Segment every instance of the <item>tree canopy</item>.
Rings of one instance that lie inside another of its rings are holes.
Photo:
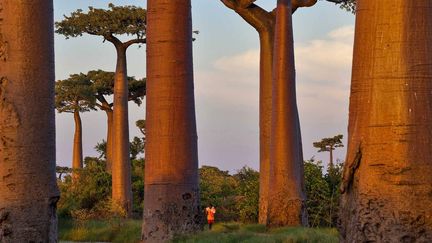
[[[56,29],[56,33],[64,35],[67,38],[81,36],[85,33],[92,35],[102,36],[106,39],[111,36],[120,35],[132,35],[136,36],[136,39],[144,40],[146,32],[146,10],[142,8],[134,6],[116,6],[111,3],[108,5],[109,9],[99,9],[90,6],[88,12],[86,13],[81,9],[72,12],[70,16],[64,16],[64,20],[55,23]]]
[[[335,150],[335,148],[340,147],[344,147],[343,143],[342,142],[343,135],[339,134],[331,138],[324,138],[320,141],[318,142],[314,142],[313,145],[314,147],[319,148],[318,152],[325,152]]]
[[[55,94],[56,92],[55,105],[59,112],[67,112],[72,113],[77,111],[82,112],[93,110],[95,110],[95,97],[93,96],[93,92],[90,81],[82,74],[72,74],[68,79],[62,80],[57,81],[55,85]]]

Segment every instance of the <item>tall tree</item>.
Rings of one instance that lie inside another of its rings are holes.
[[[20,1],[10,0],[0,0],[0,7],[0,242],[57,242],[57,225],[56,206],[59,196],[59,192],[56,184],[55,163],[54,67],[53,2],[48,0]]]
[[[307,215],[305,207],[305,197],[303,185],[303,163],[299,122],[297,106],[296,102],[294,56],[292,21],[291,15],[292,11],[290,0],[278,0],[277,4],[276,15],[273,69],[272,94],[272,115],[271,132],[270,155],[270,172],[269,187],[273,189],[269,193],[267,225],[272,227],[277,226],[290,226],[307,225]]]
[[[82,130],[82,124],[80,114],[82,112],[86,112],[94,109],[95,101],[92,90],[91,84],[85,75],[81,74],[73,74],[67,79],[57,81],[55,85],[55,106],[59,113],[67,112],[68,113],[73,113],[74,117],[75,127],[73,147],[73,156],[72,160],[73,178],[77,179],[77,170],[82,169],[83,167]]]
[[[275,20],[275,10],[269,12],[254,3],[254,0],[220,0],[223,4],[237,13],[250,25],[255,28],[259,35],[260,43],[260,96],[259,115],[260,137],[260,185],[259,222],[264,225],[267,221],[267,206],[269,189],[270,169],[270,141],[271,125],[272,103],[272,77],[273,59]],[[304,7],[312,7],[318,0],[292,0],[292,14],[299,8]],[[346,9],[353,10],[355,6],[355,0],[327,0],[327,1],[339,4]]]
[[[96,99],[96,105],[99,109],[104,111],[107,116],[107,129],[106,148],[105,153],[107,169],[108,172],[112,172],[112,167],[113,141],[112,137],[113,129],[113,103],[109,102],[108,96],[111,96],[114,92],[114,85],[115,73],[101,70],[92,70],[94,71],[89,71],[86,75],[92,84],[94,95]],[[134,77],[128,77],[128,100],[132,101],[138,105],[138,106],[142,104],[142,100],[145,95],[146,91],[145,78],[136,80]]]
[[[334,150],[339,147],[344,147],[342,140],[343,136],[344,135],[339,134],[331,138],[324,138],[320,141],[318,142],[314,142],[313,145],[314,147],[319,148],[318,152],[329,152],[330,156],[329,165],[329,167],[333,167],[334,166],[333,159],[333,150]]]
[[[92,35],[101,36],[107,41],[113,44],[117,53],[117,61],[114,86],[113,135],[112,176],[112,192],[113,202],[125,210],[129,217],[132,209],[131,170],[131,166],[129,158],[129,138],[128,115],[128,83],[127,74],[126,51],[128,47],[134,44],[142,44],[146,42],[145,36],[146,26],[146,10],[138,7],[130,6],[116,6],[110,4],[108,10],[89,7],[89,12],[83,13],[81,9],[73,12],[70,17],[65,16],[64,20],[56,23],[57,28],[56,32],[67,37],[75,37],[80,36],[85,33]],[[117,37],[115,37],[121,35],[132,35],[136,37],[124,42]]]
[[[147,138],[146,151],[145,185],[142,241],[147,242],[157,242],[166,241],[175,234],[190,233],[199,230],[201,226],[201,214],[199,206],[198,173],[197,140],[194,94],[192,51],[192,31],[191,0],[147,0],[148,12],[147,77],[146,120],[146,134]]]
[[[432,72],[430,46],[432,46],[432,2],[428,0],[407,1],[403,0],[358,0],[355,33],[353,66],[349,114],[348,139],[348,151],[344,169],[342,188],[342,205],[340,229],[342,242],[432,242],[432,116],[432,84],[430,79]]]

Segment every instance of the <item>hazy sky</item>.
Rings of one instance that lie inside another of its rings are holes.
[[[258,96],[259,80],[258,64],[259,52],[258,36],[255,30],[235,13],[226,7],[218,0],[192,0],[193,8],[193,28],[200,31],[194,44],[194,62],[196,109],[198,133],[199,159],[200,165],[211,165],[233,172],[245,165],[258,169],[259,165]],[[312,8],[301,8],[293,16],[294,27],[298,105],[303,139],[304,158],[308,159],[313,156],[326,162],[329,154],[317,153],[311,142],[339,134],[347,135],[348,104],[353,34],[354,16],[325,1],[320,1]],[[95,69],[115,71],[115,50],[109,42],[102,43],[102,38],[85,35],[79,38],[67,39],[57,35],[55,39],[56,49],[56,79],[63,79],[74,73],[85,72]],[[84,156],[95,156],[94,145],[106,137],[106,117],[103,111],[94,111],[82,114],[83,132]],[[71,165],[74,124],[72,113],[56,114],[57,134],[57,162],[62,165]],[[78,8],[85,10],[90,6],[105,8],[111,2],[117,5],[135,5],[145,7],[147,1],[139,0],[104,1],[98,0],[54,0],[56,22]],[[131,46],[128,51],[128,76],[145,77],[145,47]],[[145,102],[140,108],[131,103],[129,107],[130,137],[141,135],[134,122],[145,117]],[[269,10],[275,7],[276,0],[259,0],[257,4]],[[343,160],[345,156],[345,149],[338,149],[335,157]]]

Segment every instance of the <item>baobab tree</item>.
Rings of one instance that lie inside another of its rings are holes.
[[[115,73],[101,70],[94,70],[89,72],[85,75],[90,81],[92,85],[93,90],[93,94],[96,100],[95,106],[106,113],[107,117],[107,126],[106,149],[105,154],[107,167],[107,171],[111,173],[112,171],[111,164],[112,166],[113,143],[112,139],[113,127],[113,103],[109,101],[108,97],[114,93],[114,85]],[[139,106],[142,104],[142,100],[145,95],[146,90],[145,87],[145,78],[141,79],[136,79],[133,77],[128,77],[128,101],[132,101]]]
[[[55,163],[54,67],[53,2],[48,0],[21,1],[9,0],[0,0],[0,179],[0,242],[57,242],[57,225],[56,206],[59,196],[59,192],[56,184]]]
[[[324,138],[320,141],[318,142],[314,142],[313,145],[315,148],[319,148],[318,152],[329,152],[330,157],[329,162],[329,166],[332,167],[333,167],[334,163],[333,162],[333,150],[334,150],[339,147],[343,147],[344,146],[342,142],[343,135],[339,134],[331,138]]]
[[[87,112],[91,110],[95,110],[95,100],[90,82],[84,74],[73,74],[67,79],[57,81],[55,85],[55,104],[56,108],[59,113],[72,113],[74,117],[75,129],[73,146],[72,169],[72,177],[75,181],[77,177],[77,171],[83,168],[82,129],[82,123],[80,115],[81,112]]]
[[[259,106],[260,148],[260,183],[259,216],[259,223],[264,224],[267,222],[267,208],[269,187],[270,159],[270,144],[272,104],[272,80],[273,56],[275,28],[275,10],[270,12],[255,4],[255,0],[220,0],[223,4],[237,13],[258,32],[260,43],[260,89],[259,93],[260,97]],[[291,0],[291,8],[293,14],[298,8],[305,7],[310,7],[315,5],[318,0]],[[343,8],[350,10],[354,10],[355,6],[355,0],[326,0],[338,4]]]
[[[292,20],[291,15],[292,12],[290,0],[278,0],[277,4],[276,15],[273,69],[272,94],[272,114],[271,129],[269,183],[270,190],[268,194],[268,212],[267,225],[272,227],[277,226],[292,226],[307,225],[307,215],[305,205],[305,197],[303,185],[303,160],[302,156],[300,130],[296,100],[295,81],[294,53],[293,42]]]
[[[148,0],[147,51],[147,86],[146,109],[146,144],[145,151],[146,155],[142,241],[147,242],[160,242],[167,241],[176,234],[190,233],[201,229],[201,212],[199,204],[197,140],[194,95],[192,52],[192,33],[191,0]]]
[[[73,12],[70,17],[65,16],[64,20],[56,23],[57,28],[56,32],[67,37],[76,37],[85,34],[100,36],[105,40],[113,44],[117,53],[117,62],[115,75],[114,90],[113,130],[112,179],[112,194],[113,202],[117,204],[120,208],[124,209],[127,215],[130,216],[132,208],[131,171],[129,156],[128,100],[128,83],[127,74],[126,51],[128,47],[134,44],[144,44],[146,41],[145,37],[146,27],[146,10],[135,6],[116,6],[110,4],[108,10],[89,7],[89,12],[83,13],[81,9]],[[120,35],[132,35],[136,37],[124,42],[117,37]]]
[[[348,150],[342,183],[341,218],[340,229],[342,242],[432,242],[432,95],[432,84],[430,78],[432,74],[432,56],[429,49],[432,44],[432,22],[431,1],[427,0],[407,1],[403,0],[358,0],[355,33],[353,66],[349,114],[348,139]]]

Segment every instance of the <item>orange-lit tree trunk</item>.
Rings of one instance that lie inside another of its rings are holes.
[[[107,131],[106,150],[106,170],[110,173],[112,173],[112,167],[113,141],[112,137],[113,123],[113,112],[110,107],[109,110],[105,110],[105,112],[107,116]]]
[[[131,175],[131,169],[129,147],[128,107],[128,83],[127,76],[126,53],[127,46],[121,43],[116,43],[115,45],[117,52],[117,63],[115,75],[114,90],[113,124],[112,131],[112,200],[125,211],[126,216],[131,216],[132,210],[132,198]]]
[[[56,183],[55,166],[55,128],[54,105],[54,43],[53,20],[53,1],[41,0],[26,1],[6,0],[0,0],[0,7],[0,242],[57,242],[57,226],[56,205],[59,195]]]
[[[271,227],[284,226],[292,226],[307,225],[307,220],[305,206],[305,196],[303,190],[303,161],[301,147],[300,131],[296,101],[295,78],[292,20],[291,17],[292,9],[290,0],[278,0],[276,14],[276,18],[273,71],[272,120],[271,135],[270,160],[269,200],[268,203],[268,218],[267,225]]]
[[[191,0],[148,0],[147,43],[147,78],[146,119],[146,157],[144,205],[142,240],[146,242],[162,242],[167,241],[175,234],[190,233],[201,229],[201,213],[199,203],[198,177],[197,139],[195,114],[192,51],[192,33]]]
[[[267,208],[269,185],[270,155],[269,157],[270,143],[271,117],[272,103],[272,77],[273,55],[275,17],[273,13],[270,13],[254,4],[245,7],[231,0],[221,0],[225,5],[235,11],[248,23],[256,29],[259,35],[260,43],[260,95],[259,116],[260,138],[260,181],[259,204],[259,223],[264,224],[267,222]]]
[[[82,125],[80,115],[78,110],[74,112],[75,131],[74,135],[73,152],[72,166],[73,172],[73,178],[76,179],[77,177],[76,171],[83,168],[83,160],[82,139]]]
[[[349,125],[348,150],[342,186],[341,235],[342,242],[432,242],[432,82],[432,57],[430,49],[432,45],[432,2],[428,0],[407,1],[403,0],[358,0],[357,9],[352,80],[349,114]]]

